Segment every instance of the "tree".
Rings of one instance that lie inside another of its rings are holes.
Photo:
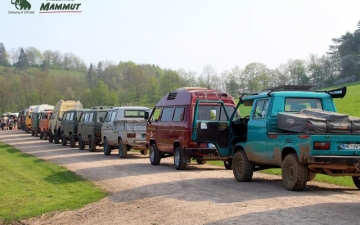
[[[217,73],[215,69],[212,66],[208,64],[203,69],[203,71],[200,77],[201,77],[201,81],[205,83],[206,87],[209,88],[217,89],[219,86],[217,77]]]
[[[29,66],[32,66],[39,67],[42,61],[43,61],[43,57],[40,51],[37,49],[33,47],[29,47],[25,49],[25,52],[27,56],[28,60]]]
[[[96,83],[96,73],[93,67],[92,63],[91,63],[88,70],[87,76],[87,80],[90,87],[94,86]]]
[[[0,43],[0,66],[9,66],[8,56],[9,58],[9,56],[6,50],[4,45],[2,44],[4,43]]]
[[[29,65],[27,56],[24,50],[23,49],[22,47],[20,50],[20,54],[18,60],[18,62],[17,62],[15,67],[20,71],[23,70],[25,70],[28,66]]]

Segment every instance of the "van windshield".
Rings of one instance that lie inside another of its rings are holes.
[[[214,105],[202,105],[200,104],[198,108],[198,120],[213,120],[224,121],[228,120],[224,111],[224,109],[220,104]],[[236,108],[233,106],[225,106],[227,113],[228,117],[230,117]],[[216,112],[216,118],[211,118],[211,110],[215,110]]]

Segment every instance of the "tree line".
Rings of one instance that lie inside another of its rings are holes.
[[[42,53],[34,47],[20,48],[16,50],[7,51],[3,43],[0,43],[0,81],[2,85],[0,89],[0,107],[2,111],[14,111],[23,109],[30,105],[35,105],[43,103],[54,104],[61,99],[79,99],[86,108],[97,105],[136,105],[153,106],[162,97],[169,92],[181,87],[190,86],[206,87],[225,91],[237,97],[239,92],[252,92],[276,86],[289,84],[306,85],[313,85],[318,88],[356,81],[360,81],[360,20],[354,32],[348,32],[339,38],[334,38],[328,52],[321,56],[310,54],[307,59],[291,59],[274,69],[268,68],[265,64],[258,62],[249,64],[242,68],[235,66],[229,70],[219,73],[210,65],[205,65],[200,75],[193,71],[165,69],[153,64],[137,64],[131,61],[115,63],[110,61],[100,61],[96,63],[92,63],[87,67],[82,59],[71,53],[62,54],[58,51],[47,50]]]

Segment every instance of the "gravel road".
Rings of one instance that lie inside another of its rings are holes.
[[[110,156],[104,156],[101,147],[97,147],[97,153],[54,144],[31,136],[23,131],[0,131],[0,142],[6,143],[24,152],[61,165],[91,181],[109,193],[108,197],[97,202],[85,206],[79,210],[50,213],[23,222],[27,224],[145,224],[153,225],[172,224],[296,224],[322,224],[326,225],[359,224],[360,214],[360,191],[354,188],[348,188],[316,182],[309,182],[307,188],[301,192],[291,192],[284,189],[280,176],[268,175],[255,172],[251,182],[243,183],[236,182],[231,171],[217,166],[190,164],[185,171],[176,171],[173,166],[173,158],[162,159],[159,166],[151,166],[148,157],[136,152],[130,152],[127,159],[120,159],[114,150]]]

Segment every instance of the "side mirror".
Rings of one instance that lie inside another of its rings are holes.
[[[28,117],[29,118],[31,118],[30,114]]]
[[[209,115],[210,120],[216,120],[216,110],[210,110],[210,117]]]
[[[100,122],[103,123],[104,121],[103,117],[100,117]]]
[[[147,111],[145,111],[144,118],[146,120],[150,119],[149,118],[149,112]]]

